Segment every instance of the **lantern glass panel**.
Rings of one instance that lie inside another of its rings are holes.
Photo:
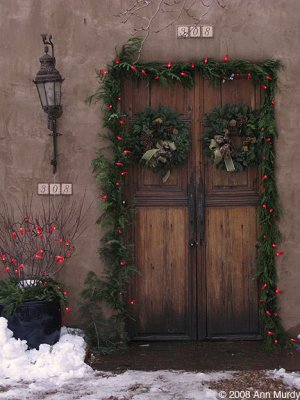
[[[61,86],[62,82],[60,81],[56,81],[55,84],[55,105],[59,106],[61,102]]]
[[[44,83],[45,87],[45,91],[46,93],[48,106],[55,106],[55,82],[51,81],[53,82],[46,82]]]
[[[47,105],[47,101],[45,89],[44,84],[42,81],[41,83],[37,83],[36,85],[40,99],[42,107],[46,107]]]

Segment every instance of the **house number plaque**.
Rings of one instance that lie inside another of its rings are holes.
[[[38,195],[72,195],[73,193],[73,184],[71,183],[38,183]]]

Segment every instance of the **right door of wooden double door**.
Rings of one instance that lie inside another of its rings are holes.
[[[123,108],[132,124],[138,113],[150,106],[155,109],[161,104],[175,109],[190,124],[191,146],[188,162],[181,168],[173,170],[167,182],[163,184],[159,176],[136,165],[128,176],[127,195],[135,201],[135,216],[132,233],[136,265],[139,271],[129,288],[129,297],[135,299],[129,310],[135,319],[130,322],[131,338],[138,340],[175,340],[233,338],[242,339],[259,337],[258,304],[258,292],[256,274],[256,243],[258,232],[256,209],[258,202],[258,183],[259,173],[257,168],[248,168],[245,172],[231,173],[217,169],[203,154],[202,136],[205,123],[205,114],[214,108],[228,104],[246,103],[253,109],[259,108],[260,98],[259,90],[249,81],[241,78],[213,87],[204,79],[198,77],[193,90],[177,85],[165,88],[156,84],[151,86],[129,81],[123,84]]]

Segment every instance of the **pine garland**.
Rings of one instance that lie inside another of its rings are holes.
[[[110,142],[109,150],[112,156],[107,156],[107,151],[101,147],[92,163],[96,177],[101,187],[101,204],[102,214],[98,221],[106,232],[101,241],[100,253],[106,265],[103,279],[97,296],[112,307],[116,319],[120,322],[119,326],[123,327],[128,314],[128,309],[135,301],[125,296],[124,291],[135,270],[133,265],[130,246],[126,240],[126,234],[132,218],[130,207],[124,200],[124,185],[128,172],[128,167],[132,161],[126,145],[129,139],[126,130],[126,115],[120,111],[121,82],[124,78],[145,81],[149,84],[154,81],[163,84],[178,82],[187,87],[193,87],[195,74],[199,74],[214,84],[229,81],[240,75],[244,75],[259,85],[264,92],[264,98],[261,106],[258,123],[260,134],[261,155],[260,168],[262,178],[260,186],[260,203],[258,209],[258,217],[261,230],[258,240],[259,252],[257,261],[258,275],[261,285],[260,314],[264,327],[266,343],[269,348],[279,348],[292,344],[297,341],[286,333],[282,327],[278,313],[277,297],[282,292],[277,286],[277,275],[275,265],[275,259],[284,253],[279,251],[280,235],[278,228],[279,208],[275,176],[275,152],[274,143],[277,136],[274,108],[277,83],[277,72],[282,66],[279,60],[268,60],[258,63],[242,60],[228,60],[227,56],[221,61],[206,58],[188,63],[176,62],[163,64],[155,62],[145,63],[132,61],[139,47],[140,39],[128,40],[112,63],[98,72],[99,86],[96,93],[87,100],[101,102],[104,112],[104,126],[108,131],[104,138]]]

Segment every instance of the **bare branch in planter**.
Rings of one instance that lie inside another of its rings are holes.
[[[72,256],[75,249],[74,241],[76,241],[85,230],[85,218],[90,206],[84,210],[84,196],[82,201],[78,203],[64,199],[56,203],[50,198],[46,201],[41,202],[38,209],[33,203],[32,199],[27,199],[21,204],[16,204],[15,207],[6,203],[2,204],[0,214],[0,264],[3,274],[17,280],[21,283],[25,280],[29,280],[32,282],[40,282],[43,278],[52,277],[62,268],[67,260]]]

